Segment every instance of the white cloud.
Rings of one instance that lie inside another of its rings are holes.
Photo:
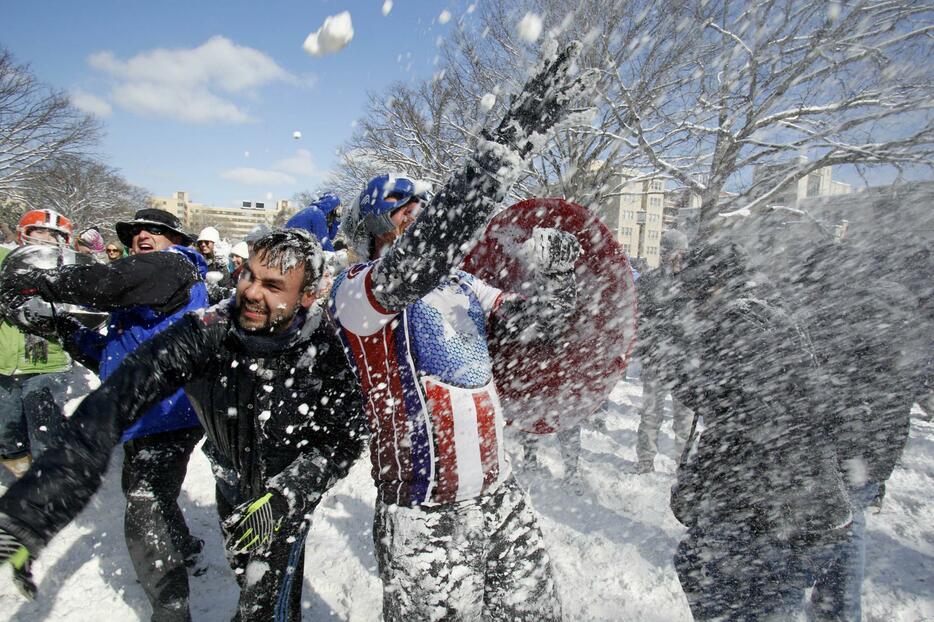
[[[114,100],[123,107],[138,114],[149,116],[163,116],[194,123],[217,122],[242,123],[249,120],[249,116],[239,107],[204,88],[200,88],[189,90],[167,91],[165,85],[154,83],[135,82],[120,85],[114,88],[113,93]]]
[[[443,25],[449,22],[451,18],[451,13],[447,10],[443,10],[440,14],[438,18],[439,23]]]
[[[222,178],[242,184],[247,185],[277,186],[288,185],[295,185],[297,181],[293,177],[283,172],[246,167],[238,167],[219,173]]]
[[[382,15],[387,16],[390,12],[392,10],[393,4],[392,0],[385,0],[382,6]]]
[[[308,35],[302,46],[308,54],[315,56],[322,56],[339,51],[348,45],[354,36],[351,15],[347,10],[336,15],[327,17],[321,27],[316,31]]]
[[[246,167],[240,167],[221,172],[220,176],[225,179],[246,185],[275,186],[296,185],[301,178],[301,183],[306,184],[311,180],[317,180],[323,178],[325,173],[317,168],[309,151],[305,149],[298,149],[293,156],[276,161],[270,169],[265,169]]]
[[[70,95],[71,102],[75,107],[84,112],[100,117],[108,117],[112,112],[112,107],[108,102],[94,95],[79,89],[75,89]]]
[[[87,59],[90,66],[108,74],[117,81],[112,93],[115,101],[124,108],[140,114],[164,116],[190,122],[219,122],[241,123],[250,119],[248,113],[225,96],[253,91],[276,81],[297,84],[301,81],[283,69],[269,56],[255,49],[237,45],[225,37],[215,36],[200,46],[188,49],[156,49],[141,53],[126,60],[120,60],[108,51],[97,52]]]
[[[311,153],[305,149],[298,149],[295,156],[278,161],[274,164],[273,169],[303,177],[317,177],[322,174],[317,168],[312,160]]]

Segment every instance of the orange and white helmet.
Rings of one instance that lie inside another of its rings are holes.
[[[17,230],[17,239],[20,244],[48,243],[30,236],[33,229],[47,229],[61,234],[63,238],[62,245],[67,246],[71,244],[74,228],[71,220],[56,211],[48,209],[39,209],[25,212],[18,223]]]

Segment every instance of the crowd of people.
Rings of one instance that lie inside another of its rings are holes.
[[[485,130],[464,166],[433,193],[407,177],[384,174],[372,178],[348,207],[328,192],[279,229],[258,230],[221,256],[219,231],[210,225],[194,236],[169,212],[148,208],[115,225],[119,246],[91,228],[76,236],[71,221],[50,209],[28,211],[20,221],[18,243],[106,255],[106,260],[59,261],[55,267],[21,266],[0,275],[0,455],[16,480],[0,499],[0,562],[9,561],[22,593],[36,597],[30,566],[52,537],[83,511],[102,481],[113,449],[122,444],[126,545],[156,621],[190,620],[189,572],[196,572],[204,543],[190,533],[177,501],[190,456],[200,442],[213,467],[219,530],[241,591],[235,620],[299,620],[305,540],[319,500],[368,449],[377,496],[373,535],[386,620],[559,620],[565,617],[547,546],[528,494],[513,475],[489,340],[555,340],[580,306],[575,262],[582,249],[571,232],[540,228],[534,238],[534,297],[500,290],[457,268],[464,254],[505,198],[523,166],[587,90],[590,76],[570,72],[578,48],[572,46],[541,65],[496,127]],[[865,542],[865,508],[879,502],[908,436],[909,408],[931,392],[931,297],[903,282],[903,271],[875,269],[872,286],[846,272],[848,249],[831,244],[802,259],[799,272],[774,280],[752,269],[741,245],[726,239],[689,240],[671,230],[661,238],[661,266],[638,274],[639,356],[644,384],[635,473],[652,472],[666,395],[670,393],[680,458],[670,509],[687,530],[673,561],[693,616],[699,620],[790,619],[802,608],[806,588],[813,587],[809,609],[814,619],[859,620]],[[98,374],[102,381],[66,420],[60,410],[74,360]],[[106,314],[106,326],[89,326],[66,313],[54,313],[55,304],[80,305]],[[569,471],[575,471],[581,441],[576,427],[562,437],[570,448]],[[18,312],[30,300],[53,308],[42,322]]]

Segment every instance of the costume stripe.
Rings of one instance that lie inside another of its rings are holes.
[[[410,346],[409,325],[407,313],[403,312],[401,330],[396,330],[395,343],[400,381],[402,385],[406,411],[410,427],[412,472],[409,495],[411,503],[420,504],[428,500],[434,475],[434,454],[427,408],[418,382]]]
[[[474,391],[455,388],[448,388],[448,393],[453,412],[457,414],[453,417],[453,427],[458,481],[457,500],[475,497],[482,490],[484,478],[480,449],[480,439],[478,435],[477,413],[475,409],[473,396]]]
[[[455,500],[458,487],[457,459],[454,432],[454,421],[452,405],[449,398],[449,393],[445,387],[426,379],[425,386],[428,405],[435,430],[437,465],[436,488],[432,496],[433,501],[439,503],[451,502]]]
[[[494,405],[488,393],[485,391],[472,394],[477,414],[477,429],[479,437],[479,448],[483,471],[483,489],[487,488],[498,479],[499,474],[498,453],[498,444]]]
[[[374,388],[377,380],[374,376],[372,365],[379,365],[377,352],[372,363],[368,354],[372,352],[372,348],[367,347],[367,342],[370,338],[353,335],[352,348],[358,361],[358,367],[361,371],[361,382],[363,394],[367,396],[368,404],[367,408],[372,432],[370,444],[374,479],[378,482],[382,476],[384,467],[384,457],[381,448],[385,446],[384,440],[387,434],[381,423],[381,419],[378,412],[378,391]]]
[[[398,483],[395,495],[397,503],[407,505],[408,501],[405,485],[411,479],[412,465],[410,453],[407,448],[410,444],[409,437],[409,425],[406,414],[403,391],[398,372],[399,368],[394,340],[390,338],[393,330],[392,326],[399,320],[393,320],[391,324],[385,328],[380,336],[383,348],[383,358],[385,365],[383,380],[386,386],[381,391],[386,395],[381,401],[385,406],[392,422],[393,440],[392,446],[397,470],[394,478]]]
[[[491,383],[488,388],[488,395],[491,400],[492,406],[497,414],[494,417],[497,447],[498,480],[503,482],[510,473],[510,468],[509,457],[505,450],[505,420],[502,414],[503,410],[499,398],[495,383]]]

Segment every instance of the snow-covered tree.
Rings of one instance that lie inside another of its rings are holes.
[[[54,158],[35,167],[35,173],[22,183],[18,191],[23,205],[31,209],[53,209],[71,218],[79,229],[96,226],[102,230],[112,231],[115,222],[132,216],[135,211],[148,207],[149,195],[146,191],[129,183],[113,168],[91,159],[69,155]]]
[[[27,66],[18,65],[7,50],[0,48],[0,199],[22,200],[23,187],[43,174],[43,169],[51,160],[68,155],[83,155],[100,137],[100,126],[96,120],[74,107],[66,94],[48,88],[38,81]]]

